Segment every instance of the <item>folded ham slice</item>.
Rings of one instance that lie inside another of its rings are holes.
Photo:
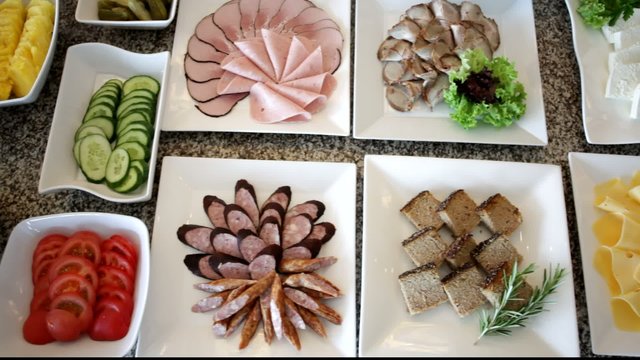
[[[319,93],[309,91],[280,84],[270,83],[266,83],[266,85],[283,96],[287,98],[306,111],[311,113],[315,113],[322,109],[326,103],[327,97]]]
[[[312,76],[298,79],[287,82],[281,83],[284,85],[295,88],[312,92],[319,93],[326,96],[328,98],[333,93],[337,86],[337,82],[334,76],[327,73],[323,73],[321,74]]]
[[[282,81],[286,82],[310,76],[317,75],[323,73],[323,59],[322,48],[319,46],[300,63],[296,68],[289,72],[284,71]]]
[[[281,95],[263,83],[258,82],[252,86],[250,94],[250,108],[251,116],[257,121],[263,123],[273,123],[283,121],[307,121],[311,119],[311,114],[286,97]]]
[[[265,74],[273,81],[275,81],[276,77],[273,65],[265,45],[265,41],[260,38],[254,38],[241,41],[237,41],[235,44],[238,49]]]
[[[280,81],[285,68],[291,43],[292,41],[291,37],[287,36],[271,31],[262,28],[261,34],[273,68],[275,73],[275,80]]]

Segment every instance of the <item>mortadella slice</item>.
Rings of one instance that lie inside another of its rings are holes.
[[[280,82],[286,64],[287,58],[292,40],[290,36],[283,35],[274,31],[267,29],[262,29],[261,32],[265,47],[267,51],[276,76],[275,81]]]
[[[320,74],[324,72],[323,63],[323,48],[319,46],[310,53],[296,68],[289,72],[285,72],[283,75],[282,81],[285,82]]]
[[[263,83],[257,82],[252,87],[250,93],[250,112],[252,117],[257,121],[263,123],[273,123],[283,121],[307,121],[311,119],[311,114],[287,98],[273,90]]]
[[[221,95],[209,101],[205,102],[197,103],[195,106],[199,111],[208,116],[213,117],[220,117],[225,115],[229,113],[235,106],[238,102],[247,97],[249,93],[240,93],[238,94],[233,94]]]
[[[211,239],[211,243],[213,247],[217,252],[233,256],[239,258],[243,257],[239,248],[237,236],[227,229],[222,227],[218,227],[212,231],[210,235]]]
[[[202,82],[196,82],[188,78],[187,79],[187,89],[191,97],[195,100],[199,102],[206,102],[212,100],[218,96],[217,88],[217,84],[220,79],[212,79],[208,81]]]
[[[313,226],[313,221],[307,214],[300,214],[285,219],[282,234],[282,246],[284,250],[299,243],[310,234]]]
[[[214,249],[211,243],[210,238],[211,233],[214,229],[198,225],[185,224],[179,227],[177,231],[177,236],[180,241],[189,246],[197,250],[210,254],[214,252]]]
[[[227,54],[220,51],[210,44],[201,40],[194,34],[190,38],[188,42],[187,48],[187,52],[191,58],[199,62],[212,62],[219,63],[225,58]]]
[[[239,0],[239,7],[241,16],[240,19],[240,26],[245,38],[255,37],[256,35],[254,24],[259,8],[261,0]]]
[[[228,40],[234,42],[245,37],[241,29],[241,17],[240,8],[238,4],[238,0],[231,0],[219,7],[213,15],[213,23],[219,27],[223,32]]]
[[[276,77],[272,63],[262,38],[254,38],[250,39],[247,39],[235,42],[236,47],[256,66],[272,81],[276,81]],[[237,73],[237,71],[233,70],[232,71]],[[247,75],[241,74],[242,75],[248,77]]]
[[[224,33],[213,21],[213,14],[210,14],[199,21],[195,29],[195,34],[198,39],[213,46],[217,51],[229,54],[236,49],[232,42],[227,39]]]
[[[306,111],[313,113],[320,111],[325,105],[327,101],[327,97],[321,94],[315,93],[278,84],[272,83],[266,83],[270,88],[285,97],[289,99]]]
[[[212,62],[198,62],[193,60],[189,54],[185,54],[184,65],[185,74],[187,78],[200,83],[208,81],[212,79],[216,79],[221,77],[224,71],[219,64]]]
[[[242,180],[237,181],[235,188],[235,203],[244,209],[251,219],[255,227],[258,228],[259,224],[259,211],[257,203],[257,199],[254,187],[250,183],[244,179],[240,179]]]
[[[334,92],[337,86],[337,81],[334,76],[326,72],[321,74],[315,75],[309,77],[301,78],[287,82],[283,82],[282,85],[322,94],[328,97]]]

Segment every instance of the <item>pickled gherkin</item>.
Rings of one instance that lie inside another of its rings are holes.
[[[168,10],[173,0],[98,0],[98,18],[101,20],[119,21],[138,20],[164,20],[168,19]]]

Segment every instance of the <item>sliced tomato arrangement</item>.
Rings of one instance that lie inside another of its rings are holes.
[[[130,240],[117,233],[103,240],[95,231],[83,230],[75,232],[68,236],[59,233],[47,235],[40,240],[34,251],[32,261],[32,278],[34,285],[34,291],[30,306],[30,313],[23,325],[23,338],[31,344],[45,344],[55,341],[72,341],[79,338],[86,332],[94,341],[111,341],[123,338],[128,332],[134,305],[133,296],[135,284],[138,255],[137,250]]]

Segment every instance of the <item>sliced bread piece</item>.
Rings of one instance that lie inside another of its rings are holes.
[[[401,208],[401,212],[419,229],[431,226],[438,230],[443,226],[443,223],[436,211],[440,203],[440,201],[433,196],[430,191],[422,191]]]
[[[471,253],[476,246],[476,242],[471,234],[466,234],[462,236],[457,238],[456,238],[452,244],[448,247],[445,253],[445,259],[452,269],[456,269],[470,262],[473,262],[474,260],[471,255]]]
[[[474,264],[468,263],[445,277],[442,281],[445,291],[451,304],[454,308],[456,312],[460,317],[464,317],[472,313],[487,301],[481,290],[484,283],[485,276]]]
[[[419,230],[408,238],[402,241],[403,248],[415,264],[417,266],[421,266],[431,262],[438,266],[444,261],[447,245],[440,237],[437,231],[434,227],[426,227],[425,229]]]
[[[439,275],[437,266],[430,263],[417,268],[402,273],[399,277],[400,286],[409,312],[412,315],[418,314],[437,306],[447,301],[447,296],[444,291]]]
[[[504,263],[511,265],[515,262],[516,258],[520,264],[522,259],[521,256],[508,238],[498,233],[488,239],[482,242],[472,251],[471,255],[481,267],[484,270],[489,273],[500,267]]]
[[[477,204],[468,195],[464,190],[460,189],[453,192],[439,205],[437,212],[441,219],[456,237],[463,235],[468,233],[480,223],[480,218],[475,211]]]
[[[504,279],[505,273],[508,278],[512,271],[512,267],[507,263],[503,263],[502,265],[488,274],[481,289],[482,293],[491,304],[492,306],[496,307],[500,304],[503,291],[504,291]],[[527,304],[533,293],[533,288],[525,281],[516,293],[514,299],[508,302],[504,309],[508,310],[517,311]]]
[[[507,236],[517,229],[522,222],[522,216],[518,208],[513,205],[508,199],[499,193],[491,196],[476,208],[476,212],[480,217],[483,223],[494,233],[500,233]]]

